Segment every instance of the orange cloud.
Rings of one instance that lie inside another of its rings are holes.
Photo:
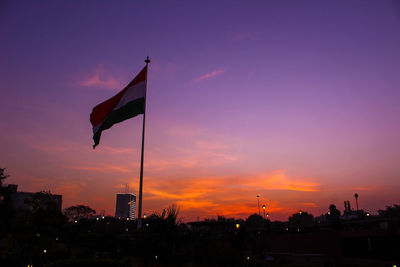
[[[255,196],[261,192],[268,192],[272,190],[292,191],[300,193],[309,193],[318,192],[318,185],[310,180],[298,179],[287,177],[284,170],[280,170],[269,173],[253,175],[246,175],[234,177],[209,177],[201,178],[197,177],[183,178],[170,178],[146,177],[144,197],[148,203],[155,203],[159,201],[166,203],[175,203],[179,205],[183,214],[188,219],[196,217],[206,218],[221,215],[239,217],[245,217],[257,211],[257,202]],[[279,214],[285,211],[295,212],[298,208],[307,207],[317,207],[315,203],[308,202],[299,203],[300,207],[291,208],[290,204],[284,204],[277,200],[267,200],[263,198],[264,203],[268,203],[266,212]]]
[[[317,183],[310,181],[295,179],[286,176],[285,171],[282,170],[278,170],[270,173],[258,175],[252,179],[245,182],[246,185],[256,187],[261,187],[265,189],[272,190],[288,190],[299,191],[314,192],[319,191]]]

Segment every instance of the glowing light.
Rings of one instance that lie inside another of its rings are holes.
[[[290,229],[287,228],[284,230],[288,231]]]
[[[300,209],[299,214],[302,214],[302,211]]]
[[[98,221],[99,219],[97,216],[96,220]]]
[[[102,216],[102,219],[105,219],[105,216]]]
[[[246,259],[249,260],[250,258],[248,255]]]
[[[370,216],[369,212],[368,214],[367,212],[366,216]]]
[[[146,218],[146,214],[143,214],[143,217]]]
[[[147,227],[150,225],[147,223],[146,226]]]
[[[236,228],[239,229],[240,225],[241,224],[236,224]]]
[[[159,256],[155,255],[155,259],[159,258],[157,257]]]
[[[129,218],[126,218],[127,221],[129,221]]]
[[[47,253],[47,250],[45,249],[44,248],[43,253]]]
[[[77,220],[75,220],[74,223],[77,223]]]

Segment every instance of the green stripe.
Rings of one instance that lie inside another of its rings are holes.
[[[122,107],[117,110],[113,110],[105,119],[96,133],[94,133],[93,138],[95,144],[94,144],[93,148],[98,145],[100,140],[101,134],[102,131],[110,128],[115,124],[144,113],[145,99],[143,98],[139,98],[141,99],[136,99],[128,103]]]

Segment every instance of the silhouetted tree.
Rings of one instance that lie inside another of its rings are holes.
[[[180,223],[180,221],[182,220],[178,219],[178,217],[180,210],[179,206],[175,205],[177,204],[173,204],[167,207],[167,215],[166,219],[169,223],[174,224]]]
[[[5,173],[5,168],[0,168],[0,186],[3,186],[3,180],[4,180],[10,176]]]
[[[289,225],[299,230],[302,229],[306,228],[310,228],[314,226],[314,220],[313,215],[310,214],[304,211],[301,211],[300,209],[300,211],[296,213],[289,217]]]
[[[5,168],[0,168],[0,235],[7,232],[10,226],[10,220],[12,216],[11,197],[9,193],[9,191],[6,186],[3,185],[5,179],[9,177],[10,176],[5,173]]]
[[[40,209],[57,209],[57,204],[56,202],[52,200],[52,195],[50,191],[41,191],[39,192],[34,193],[34,195],[30,198],[24,199],[24,203],[28,205],[33,213],[37,212]]]
[[[0,168],[0,202],[2,201],[6,193],[6,188],[3,184],[3,181],[10,176],[5,173],[5,168]]]
[[[379,215],[383,217],[394,218],[400,218],[400,205],[393,204],[395,205],[391,206],[387,206],[385,210],[378,210]]]
[[[88,206],[82,205],[75,205],[77,206],[72,206],[65,209],[64,210],[64,214],[68,219],[69,221],[73,221],[83,219],[88,219],[96,214],[96,211]]]
[[[329,206],[328,219],[329,220],[333,222],[338,221],[339,221],[339,218],[341,214],[339,210],[338,210],[334,204],[332,204]]]
[[[168,205],[167,209],[163,209],[162,213],[154,213],[149,216],[149,220],[156,220],[163,221],[170,224],[174,225],[175,224],[179,224],[181,220],[179,219],[178,218],[179,213],[180,209],[176,204],[173,204],[169,206]]]
[[[326,215],[327,222],[334,228],[332,229],[339,229],[340,227],[340,217],[341,213],[340,212],[333,203],[329,207],[329,211]]]
[[[250,230],[254,230],[262,228],[264,225],[264,221],[263,217],[255,213],[251,215],[246,219],[245,224],[246,229]]]

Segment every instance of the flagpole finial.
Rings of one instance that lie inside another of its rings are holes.
[[[148,55],[145,61],[146,65],[147,64],[151,62],[149,58],[149,57]]]

